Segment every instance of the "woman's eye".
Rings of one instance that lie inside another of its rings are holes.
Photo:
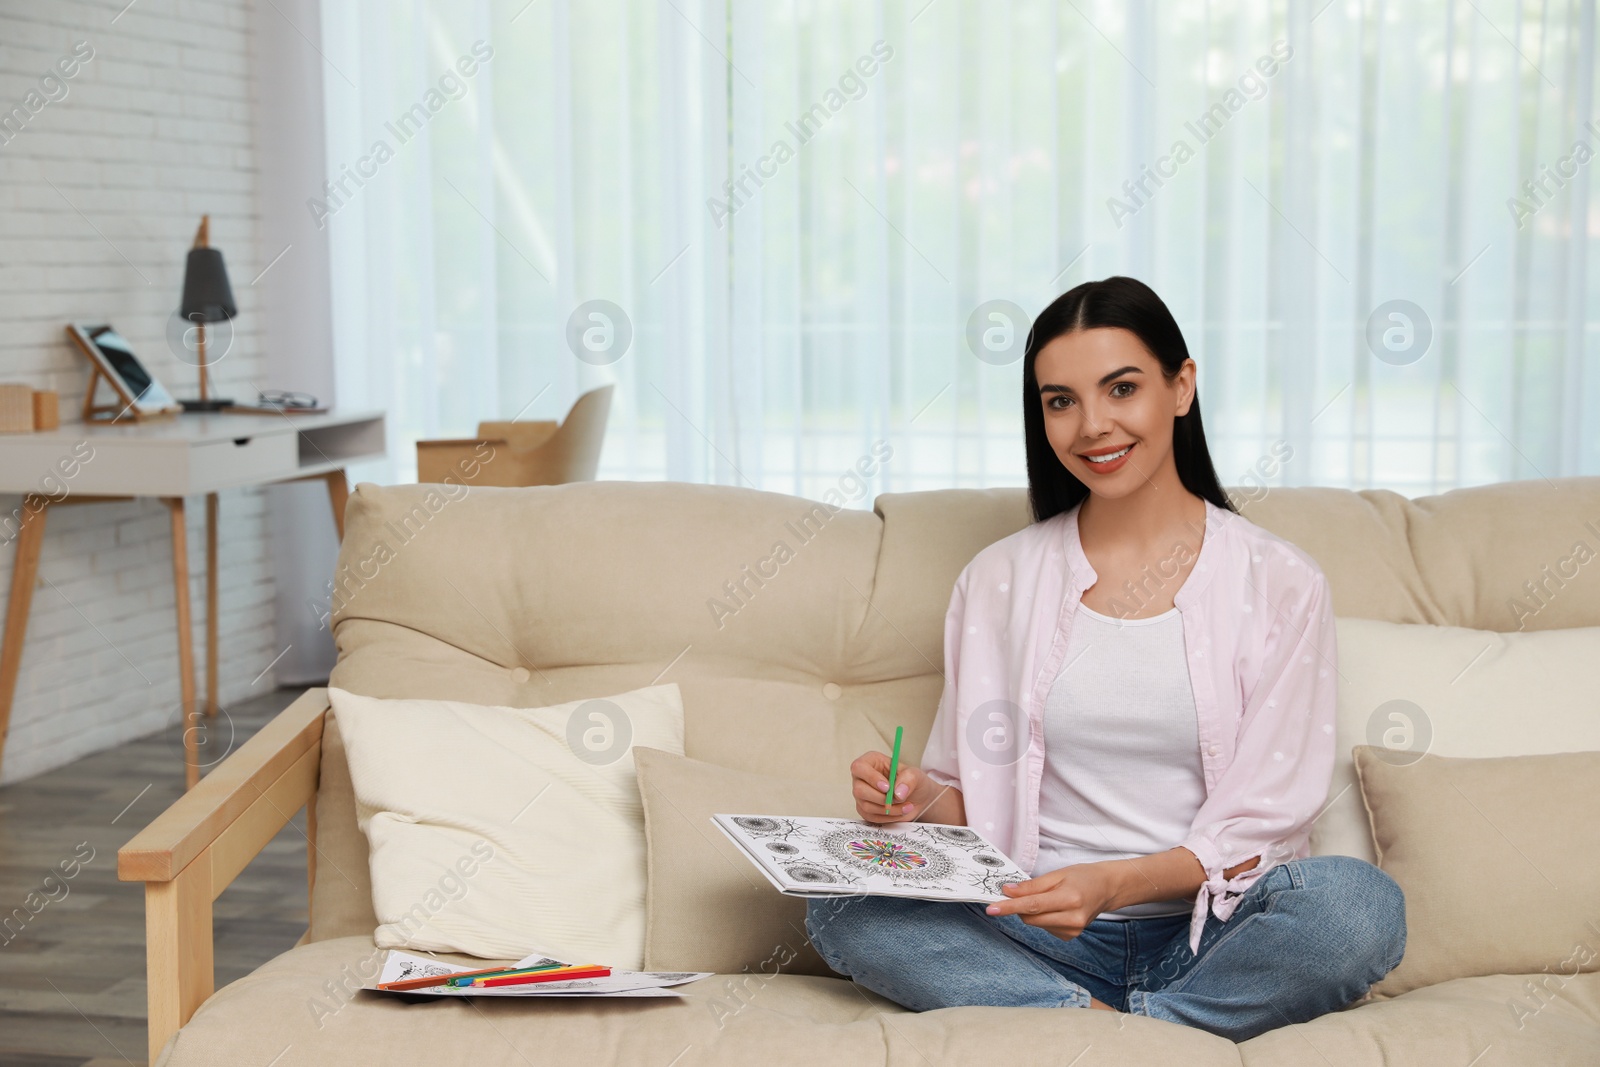
[[[1134,394],[1137,388],[1133,382],[1117,382],[1111,388],[1111,395],[1120,398],[1126,398]],[[1060,411],[1072,403],[1073,398],[1057,395],[1047,401],[1047,407],[1052,410]]]

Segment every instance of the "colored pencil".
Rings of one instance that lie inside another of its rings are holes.
[[[510,967],[484,971],[466,972],[450,976],[447,984],[458,987],[472,985],[477,979],[489,977],[497,977],[514,974],[533,973],[573,966],[553,963],[537,967]]]
[[[890,813],[894,797],[895,784],[903,730],[903,726],[897,726],[894,743],[886,795],[885,814]]]
[[[579,968],[555,972],[535,973],[494,977],[476,980],[473,987],[489,988],[507,986],[560,981],[581,978],[609,976],[612,970],[605,966],[591,966],[584,968]]]
[[[505,973],[516,970],[517,968],[496,967],[479,970],[465,971],[407,979],[386,983],[380,983],[378,988],[384,990],[402,991],[423,988],[450,983],[456,979]]]
[[[581,965],[557,965],[528,968],[516,968],[493,974],[469,978],[455,984],[462,986],[481,986],[487,979],[496,979],[534,974],[565,974],[579,970],[584,970],[601,965],[593,964]]]

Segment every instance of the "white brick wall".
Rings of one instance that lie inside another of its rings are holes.
[[[180,299],[184,258],[202,213],[211,216],[211,243],[224,251],[239,311],[232,348],[212,376],[218,391],[250,402],[266,368],[261,356],[262,291],[252,284],[276,251],[262,255],[252,114],[252,18],[245,0],[110,0],[0,0],[0,120],[82,41],[94,55],[17,133],[0,129],[0,379],[59,391],[64,419],[77,419],[88,368],[62,332],[67,321],[110,320],[176,396],[197,395],[196,371],[167,351],[166,326]],[[179,721],[175,612],[167,511],[157,500],[138,500],[51,509],[0,781],[20,779]],[[274,684],[271,673],[251,683],[277,655],[265,492],[248,489],[221,494],[219,610],[222,705],[265,691]],[[204,697],[204,497],[189,499],[189,542],[197,695]],[[15,547],[0,539],[0,595],[8,589]],[[0,496],[0,514],[10,514],[21,498]],[[176,751],[171,773],[182,774]]]

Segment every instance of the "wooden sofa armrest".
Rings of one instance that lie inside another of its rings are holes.
[[[149,1062],[154,1063],[165,1043],[213,992],[212,902],[302,807],[307,807],[308,837],[314,836],[314,800],[319,778],[323,722],[329,703],[325,689],[308,689],[118,851],[118,879],[145,882],[149,1027]],[[315,878],[315,850],[308,840],[308,881]]]

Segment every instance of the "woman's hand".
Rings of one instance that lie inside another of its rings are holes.
[[[885,824],[912,820],[924,811],[925,806],[918,797],[918,791],[931,782],[920,768],[907,764],[903,759],[897,768],[895,782],[895,801],[886,815],[885,808],[891,757],[879,751],[869,751],[853,761],[850,768],[853,780],[853,793],[858,816],[868,823]]]
[[[1075,938],[1104,911],[1112,910],[1116,888],[1115,879],[1108,865],[1094,862],[1075,864],[1019,882],[1002,885],[1001,890],[1009,899],[991,903],[986,910],[991,915],[1017,914],[1026,923],[1045,930],[1064,940]]]

